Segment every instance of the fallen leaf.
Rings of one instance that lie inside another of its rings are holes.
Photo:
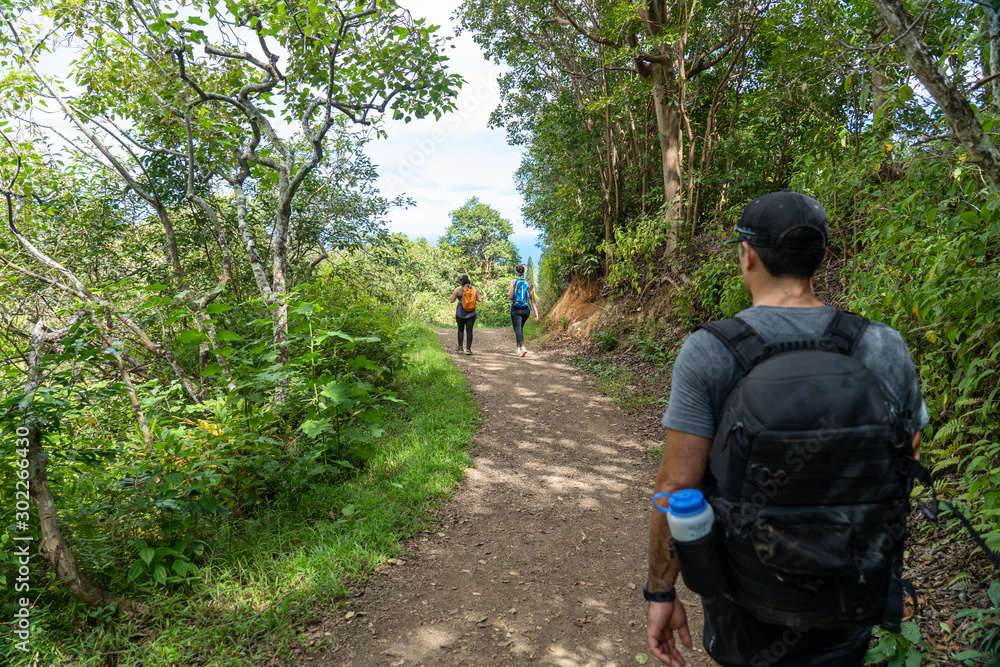
[[[640,664],[646,664],[649,658],[647,654],[643,653],[640,653],[635,656],[635,660]]]
[[[349,611],[344,615],[345,620],[353,618],[355,616],[355,612],[351,611]]]
[[[487,561],[483,559],[482,559],[477,562],[480,564],[487,564]]]
[[[518,572],[516,571],[511,571],[510,570],[509,575],[514,576],[518,576]]]
[[[476,620],[477,623],[481,623],[487,620],[488,617],[485,615],[484,615],[477,617]]]

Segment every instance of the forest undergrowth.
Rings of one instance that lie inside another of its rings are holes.
[[[88,609],[55,587],[46,592],[33,608],[31,652],[24,654],[7,643],[0,651],[0,662],[12,665],[107,666],[239,665],[260,664],[286,655],[303,643],[318,651],[324,644],[300,639],[305,626],[314,615],[336,610],[360,582],[399,554],[401,540],[428,525],[428,508],[451,492],[470,462],[466,447],[477,424],[476,407],[463,377],[426,326],[413,325],[404,332],[411,347],[397,382],[404,403],[386,415],[377,453],[360,468],[331,480],[322,479],[275,495],[268,501],[226,521],[220,518],[199,559],[197,575],[162,587],[150,580],[134,590],[147,604],[145,613],[117,618],[111,609]]]

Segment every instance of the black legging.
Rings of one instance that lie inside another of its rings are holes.
[[[517,347],[521,348],[524,342],[523,331],[523,326],[528,320],[530,313],[530,308],[519,308],[511,306],[511,319],[516,339]]]
[[[471,317],[465,318],[456,316],[458,341],[458,346],[459,348],[463,347],[463,334],[466,329],[467,331],[467,342],[466,349],[471,349],[473,338],[473,329],[477,315],[472,315]]]

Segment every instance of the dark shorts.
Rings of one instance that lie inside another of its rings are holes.
[[[844,631],[830,631],[800,628],[791,628],[763,623],[737,604],[726,597],[702,597],[704,616],[704,647],[711,657],[724,667],[798,667],[815,666],[838,667],[861,667],[870,642],[871,628],[863,628]]]

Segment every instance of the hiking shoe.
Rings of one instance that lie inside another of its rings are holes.
[[[519,352],[519,356],[522,357],[523,357],[528,353],[527,349],[522,347]]]
[[[458,346],[456,349],[456,353],[463,353],[463,348],[462,346]]]
[[[467,355],[471,355],[474,353],[470,350],[472,349],[465,349],[464,353]]]

